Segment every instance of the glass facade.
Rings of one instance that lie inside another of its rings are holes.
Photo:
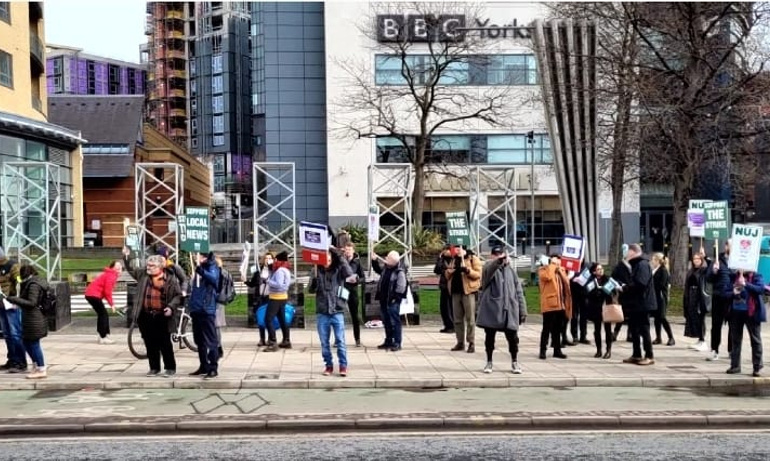
[[[375,84],[380,85],[406,85],[411,81],[416,85],[426,85],[438,72],[440,85],[455,86],[495,86],[518,85],[537,85],[538,81],[535,56],[527,54],[507,55],[472,55],[462,59],[449,62],[442,62],[437,55],[408,55],[403,59],[399,56],[375,55]]]
[[[526,134],[488,135],[440,135],[431,137],[430,147],[426,154],[426,162],[431,163],[487,164],[524,165],[531,164],[534,151],[534,163],[538,165],[552,165],[553,159],[550,148],[550,140],[547,134],[539,133],[534,135],[534,144],[529,144]],[[406,149],[402,141],[393,137],[383,137],[377,139],[377,163],[410,163],[409,150],[414,149],[414,138],[407,138],[407,145],[411,147]]]

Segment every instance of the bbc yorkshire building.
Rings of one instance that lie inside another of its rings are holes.
[[[458,94],[478,94],[505,87],[507,109],[496,127],[478,119],[462,124],[449,124],[437,131],[430,142],[432,156],[450,160],[451,166],[436,167],[427,175],[423,227],[445,230],[445,211],[494,210],[506,197],[506,188],[477,171],[504,165],[512,170],[508,199],[515,214],[516,244],[531,234],[531,191],[534,187],[535,244],[559,243],[564,233],[562,211],[541,92],[537,62],[528,30],[520,27],[547,15],[543,7],[537,4],[506,2],[490,2],[473,11],[477,16],[434,13],[438,21],[437,34],[457,34],[458,29],[478,40],[485,66],[457,66],[448,82]],[[430,55],[423,35],[425,28],[423,17],[429,11],[411,12],[391,2],[398,11],[388,12],[381,4],[362,2],[327,2],[325,14],[326,77],[328,134],[328,201],[330,225],[340,226],[350,222],[365,223],[368,210],[369,169],[370,165],[405,162],[400,141],[381,133],[368,137],[340,136],[341,128],[357,118],[363,120],[373,115],[365,109],[357,113],[342,105],[347,92],[360,91],[360,86],[351,85],[349,72],[340,63],[368,62],[369,75],[360,75],[373,87],[384,85],[404,85],[400,59],[388,58],[393,49],[387,43],[397,40],[409,41],[408,60]],[[600,188],[598,210],[602,211],[598,228],[602,233],[607,226],[611,204],[609,192]],[[404,95],[403,104],[390,104],[401,112],[401,120],[413,120],[415,133],[419,119],[413,111],[413,98]],[[625,201],[624,222],[638,224],[638,196]],[[510,221],[506,241],[513,243],[514,227]],[[534,132],[534,144],[528,143],[527,132]],[[534,176],[530,173],[534,152]],[[479,182],[478,193],[473,192],[475,182]],[[599,239],[605,246],[603,234]]]

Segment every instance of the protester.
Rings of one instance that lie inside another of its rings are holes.
[[[572,316],[569,324],[570,328],[571,340],[567,339],[566,324],[562,336],[563,345],[570,346],[575,346],[578,342],[581,344],[591,344],[587,337],[587,324],[588,318],[586,314],[586,295],[584,287],[577,283],[576,279],[586,267],[585,261],[578,272],[574,274],[570,281],[570,291],[572,298]]]
[[[631,276],[631,270],[630,265],[627,260],[628,256],[628,244],[622,244],[622,259],[614,268],[611,275],[611,278],[621,285],[628,283]],[[620,293],[618,299],[623,309],[624,317],[624,322],[616,324],[613,333],[613,342],[617,341],[623,324],[628,324],[628,318],[629,316],[627,310],[628,302],[628,298],[624,293]],[[626,341],[631,342],[630,328],[627,328]]]
[[[38,277],[38,273],[34,267],[29,265],[22,265],[20,269],[21,284],[20,289],[20,296],[8,296],[8,301],[18,306],[22,311],[22,334],[24,349],[29,356],[33,365],[33,371],[26,376],[29,379],[39,379],[47,377],[46,367],[40,342],[42,338],[46,337],[48,330],[47,326],[48,322],[41,308],[43,299],[48,288],[48,284]]]
[[[180,265],[169,259],[169,249],[164,246],[157,247],[156,254],[164,257],[164,270],[165,270],[176,277],[181,289],[183,298],[184,297],[188,296],[190,292],[189,285],[190,281],[184,270]]]
[[[707,280],[710,270],[711,262],[706,256],[702,247],[699,252],[692,255],[692,265],[686,277],[683,299],[685,322],[685,328],[684,337],[697,338],[697,343],[690,345],[689,348],[706,353],[710,348],[705,342],[705,319],[711,305],[710,295],[707,291]]]
[[[362,264],[358,255],[355,251],[355,244],[351,241],[347,241],[344,247],[344,254],[353,274],[345,282],[345,287],[348,291],[349,295],[348,300],[348,307],[353,327],[354,338],[356,347],[361,347],[360,324],[361,323],[359,314],[360,302],[359,293],[360,287],[365,281],[365,276]]]
[[[572,314],[571,296],[569,279],[560,265],[560,255],[551,255],[548,264],[540,267],[538,271],[540,294],[540,305],[543,321],[540,342],[540,351],[539,358],[545,360],[549,336],[554,350],[552,357],[562,359],[568,358],[562,351],[561,333],[566,319],[570,319]]]
[[[479,312],[476,325],[485,330],[485,349],[487,362],[484,368],[484,373],[491,373],[493,369],[492,357],[494,349],[495,338],[498,331],[503,331],[508,344],[513,374],[522,374],[522,369],[518,361],[518,327],[526,321],[527,313],[527,308],[521,283],[515,271],[511,266],[507,253],[502,247],[494,247],[491,252],[491,258],[484,266],[482,272],[481,292],[479,300]]]
[[[451,334],[455,333],[453,315],[452,298],[448,287],[446,275],[446,270],[452,259],[450,252],[451,245],[445,245],[442,251],[439,255],[436,263],[434,267],[434,274],[439,275],[439,286],[440,292],[439,305],[443,324],[443,328],[439,332]]]
[[[251,279],[244,282],[249,287],[255,289],[253,310],[255,316],[258,309],[262,306],[267,304],[269,300],[268,295],[269,290],[267,282],[273,270],[274,256],[272,252],[268,252],[263,255],[261,269],[253,274]],[[266,330],[264,325],[258,325],[260,339],[257,347],[262,347],[267,346],[266,339]]]
[[[475,353],[475,326],[476,294],[479,290],[481,283],[482,264],[479,258],[464,246],[454,248],[455,253],[445,272],[447,282],[452,298],[454,326],[457,342],[451,351],[461,351],[465,349],[464,343],[467,339],[468,344],[467,353]]]
[[[723,324],[728,323],[728,315],[732,306],[734,296],[733,291],[732,272],[728,266],[731,242],[729,240],[724,243],[724,251],[718,255],[718,259],[714,262],[712,270],[709,274],[708,281],[712,283],[711,335],[710,354],[706,359],[710,361],[715,361],[719,359],[719,348],[721,344],[722,332]],[[728,336],[727,340],[728,354],[731,349],[730,330],[728,326]]]
[[[198,254],[198,258],[195,273],[192,279],[190,296],[188,306],[190,315],[192,319],[193,337],[198,348],[199,366],[190,376],[204,375],[204,379],[211,379],[218,376],[218,362],[220,355],[218,349],[218,342],[216,332],[216,304],[221,273],[217,265],[214,253],[210,251],[209,255]]]
[[[290,330],[286,322],[285,308],[288,300],[288,291],[292,281],[292,275],[288,258],[288,253],[285,250],[276,256],[276,260],[273,264],[273,269],[267,281],[268,289],[268,300],[267,309],[265,315],[265,326],[267,330],[268,338],[268,345],[264,352],[274,352],[281,348],[291,349]],[[277,315],[282,334],[282,341],[279,345],[277,342],[274,320]]]
[[[629,316],[628,324],[633,345],[633,352],[631,357],[624,359],[624,363],[633,363],[644,366],[654,364],[654,355],[650,332],[650,320],[649,315],[656,310],[657,306],[652,270],[649,261],[643,254],[639,244],[630,244],[628,251],[628,261],[631,267],[631,276],[629,282],[622,286],[621,290],[627,297]],[[644,349],[644,357],[642,357],[642,345]]]
[[[333,330],[339,365],[339,375],[345,377],[348,373],[347,351],[345,337],[345,326],[344,311],[348,302],[349,292],[344,288],[345,280],[354,275],[343,253],[332,247],[328,256],[326,265],[316,267],[314,276],[308,291],[316,294],[316,301],[317,327],[325,368],[323,372],[324,377],[334,374],[333,359],[330,344],[330,337]]]
[[[217,348],[220,359],[224,356],[223,349],[221,330],[222,327],[226,327],[226,321],[225,304],[219,295],[216,302],[215,326],[218,346]],[[216,264],[220,271],[220,273],[223,277],[226,269],[224,267],[223,261],[220,256],[215,256]],[[221,294],[221,284],[224,278],[220,276],[220,284],[217,288]]]
[[[7,309],[0,305],[0,321],[7,350],[7,361],[4,365],[0,366],[0,370],[6,370],[10,373],[21,373],[27,371],[27,364],[25,350],[22,338],[22,312],[17,308],[12,306]],[[3,248],[0,246],[0,288],[4,297],[17,296],[17,288],[21,281],[19,273],[19,264],[14,260],[8,258]]]
[[[761,323],[766,322],[767,318],[766,308],[762,296],[765,288],[761,274],[754,272],[746,272],[738,271],[734,279],[734,297],[729,322],[732,345],[730,354],[731,366],[725,373],[732,374],[741,373],[741,357],[744,325],[748,332],[752,354],[753,376],[758,378],[763,367],[763,356],[761,332]]]
[[[113,261],[103,272],[88,285],[85,292],[85,298],[97,314],[97,322],[98,344],[113,344],[116,342],[110,338],[110,332],[109,315],[102,300],[106,300],[113,313],[116,311],[113,296],[114,289],[123,267],[122,261]]]
[[[399,253],[395,251],[390,251],[384,261],[386,267],[381,267],[377,253],[372,252],[372,268],[380,277],[375,299],[379,300],[381,314],[385,331],[385,341],[377,348],[395,352],[402,349],[402,329],[400,315],[400,308],[402,300],[406,297],[408,286],[405,271],[400,259]]]
[[[586,294],[587,318],[593,323],[594,329],[594,339],[597,351],[594,357],[597,358],[610,359],[613,339],[611,322],[603,322],[603,311],[604,305],[612,303],[612,296],[608,294],[603,290],[603,286],[607,283],[609,279],[605,274],[602,265],[598,263],[593,263],[588,267],[592,277],[586,282],[587,296]],[[602,324],[604,329],[606,345],[606,352],[602,356]]]
[[[657,308],[654,312],[654,321],[656,337],[652,345],[657,345],[662,344],[661,332],[664,329],[668,337],[667,346],[674,346],[675,342],[672,330],[667,318],[667,311],[669,299],[670,283],[670,276],[668,259],[661,253],[655,253],[652,258],[651,264],[653,269],[653,279],[655,290]]]
[[[133,312],[133,320],[138,326],[145,344],[150,368],[147,376],[156,376],[160,374],[162,357],[165,370],[164,377],[172,377],[176,372],[176,365],[173,348],[170,336],[174,328],[173,317],[175,310],[181,306],[182,300],[182,293],[177,279],[164,269],[165,262],[163,256],[153,255],[147,258],[145,274],[138,275],[138,289]]]

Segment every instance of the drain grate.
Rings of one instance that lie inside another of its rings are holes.
[[[697,367],[692,365],[670,365],[672,366],[667,366],[667,368],[677,370],[693,370],[697,369]]]

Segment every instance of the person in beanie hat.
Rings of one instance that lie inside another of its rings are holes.
[[[286,323],[285,318],[285,309],[288,299],[288,291],[292,281],[292,276],[288,259],[289,256],[286,250],[276,255],[276,260],[273,264],[273,269],[267,281],[268,289],[268,305],[265,315],[265,325],[268,335],[268,345],[264,352],[273,352],[277,351],[279,347],[290,349],[291,345],[289,327]],[[276,332],[273,321],[277,315],[283,338],[281,344],[277,344]]]
[[[200,363],[198,369],[189,375],[191,376],[203,375],[206,380],[218,376],[219,343],[216,332],[216,304],[221,273],[217,265],[214,253],[211,252],[207,255],[198,254],[198,262],[192,282],[189,303],[189,310],[193,323],[193,336],[198,349]]]

